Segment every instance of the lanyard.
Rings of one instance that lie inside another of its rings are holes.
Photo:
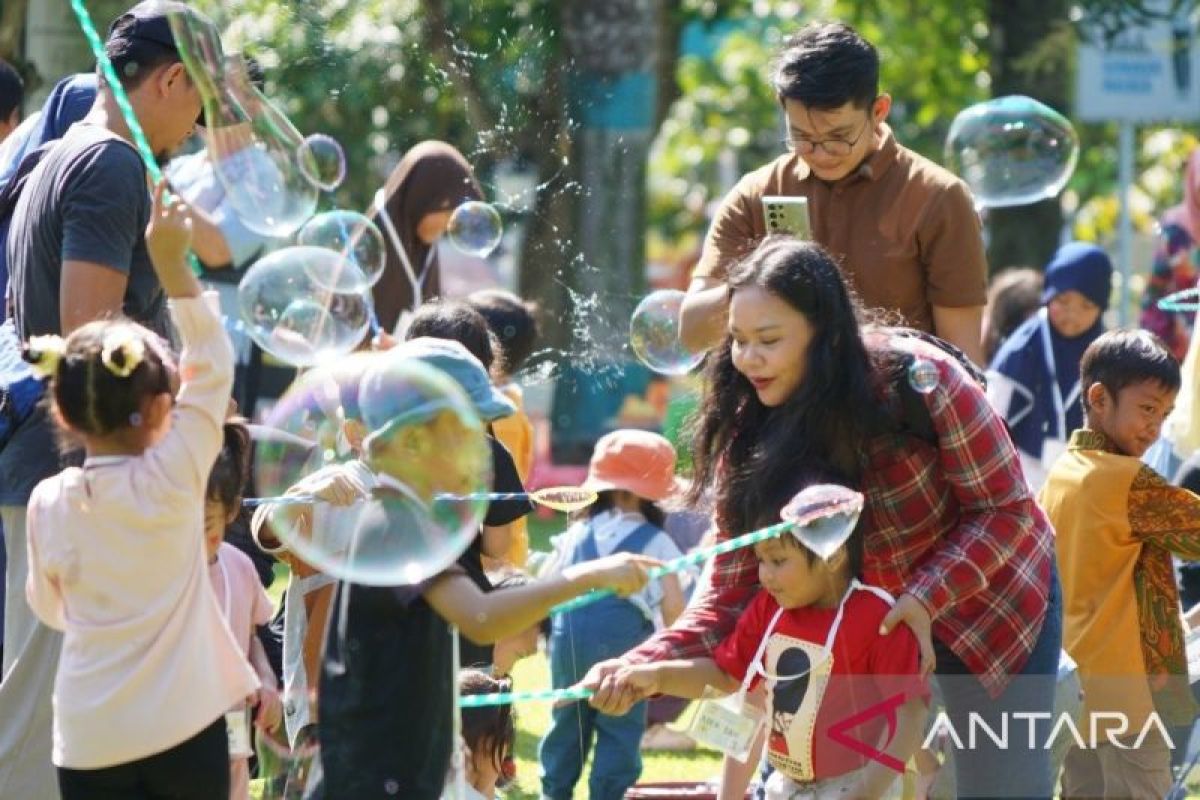
[[[374,196],[374,204],[378,211],[394,250],[396,251],[412,289],[413,298],[411,308],[415,309],[423,303],[423,293],[422,288],[436,253],[436,246],[431,244],[419,276],[414,269],[405,248],[390,216],[386,210],[386,201],[382,188]]]
[[[1064,401],[1058,379],[1049,326],[1047,309],[1043,307],[1038,312],[1041,337],[1044,359],[1049,370],[1056,422],[1057,439],[1065,441],[1068,435],[1066,417],[1066,409],[1071,406],[1079,399],[1081,392],[1081,384],[1077,379]]]
[[[770,673],[763,667],[762,662],[772,632],[786,609],[779,608],[765,630],[750,668],[747,673],[739,692],[744,697],[749,690],[750,685],[756,675],[761,676],[770,682],[790,681],[801,677],[818,665],[831,658],[833,642],[842,622],[846,603],[851,594],[856,590],[862,590],[874,593],[890,605],[894,604],[894,599],[885,591],[877,587],[864,585],[857,579],[852,579],[851,584],[841,599],[834,619],[822,648],[822,658],[807,670],[793,675],[778,675]]]

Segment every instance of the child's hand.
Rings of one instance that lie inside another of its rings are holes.
[[[653,567],[662,565],[660,561],[646,556],[627,553],[619,553],[579,565],[583,578],[591,588],[611,590],[621,597],[627,597],[642,590],[650,580],[648,570]]]
[[[152,213],[146,232],[146,246],[159,280],[167,294],[172,297],[199,297],[200,287],[187,262],[187,256],[192,239],[192,219],[189,206],[176,195],[167,201],[167,184],[164,178],[155,188]]]
[[[659,692],[658,674],[653,665],[631,665],[622,663],[611,671],[598,671],[593,668],[574,688],[584,688],[592,690],[594,694],[589,700],[590,705],[606,714],[624,714],[635,704]]]
[[[368,490],[359,480],[340,465],[334,465],[321,469],[300,481],[289,490],[288,494],[298,494],[311,495],[321,501],[334,505],[349,505],[368,496]]]
[[[263,683],[257,693],[257,711],[255,715],[255,726],[267,732],[275,730],[282,721],[282,704],[278,689]]]

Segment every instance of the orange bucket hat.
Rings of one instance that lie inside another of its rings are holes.
[[[605,435],[596,444],[589,465],[588,475],[582,487],[593,491],[626,490],[644,499],[659,502],[670,499],[683,490],[683,483],[675,476],[676,454],[670,442],[659,434],[635,429],[620,429]]]

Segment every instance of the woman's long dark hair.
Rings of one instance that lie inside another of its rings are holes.
[[[709,357],[705,395],[699,410],[694,445],[695,474],[688,500],[699,503],[709,487],[713,488],[719,525],[734,535],[777,521],[779,509],[804,483],[804,475],[824,474],[850,486],[860,485],[859,455],[865,440],[875,430],[881,415],[876,393],[876,370],[859,331],[865,317],[830,256],[818,244],[774,236],[764,241],[748,258],[734,267],[728,278],[730,298],[743,288],[758,287],[780,298],[805,316],[814,330],[800,387],[781,406],[769,408],[760,402],[750,381],[733,367],[731,335]]]

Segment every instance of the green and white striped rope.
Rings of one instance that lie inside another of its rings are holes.
[[[484,694],[462,696],[459,700],[459,708],[478,708],[534,701],[549,701],[554,702],[586,700],[594,694],[592,690],[579,687],[571,687],[562,689]]]
[[[660,566],[649,569],[648,574],[651,580],[681,571],[689,567],[699,565],[719,555],[725,554],[778,536],[794,527],[796,523],[792,521],[785,521],[734,538],[672,560]],[[615,594],[610,590],[595,590],[554,606],[550,611],[551,615],[560,614],[575,610]]]

